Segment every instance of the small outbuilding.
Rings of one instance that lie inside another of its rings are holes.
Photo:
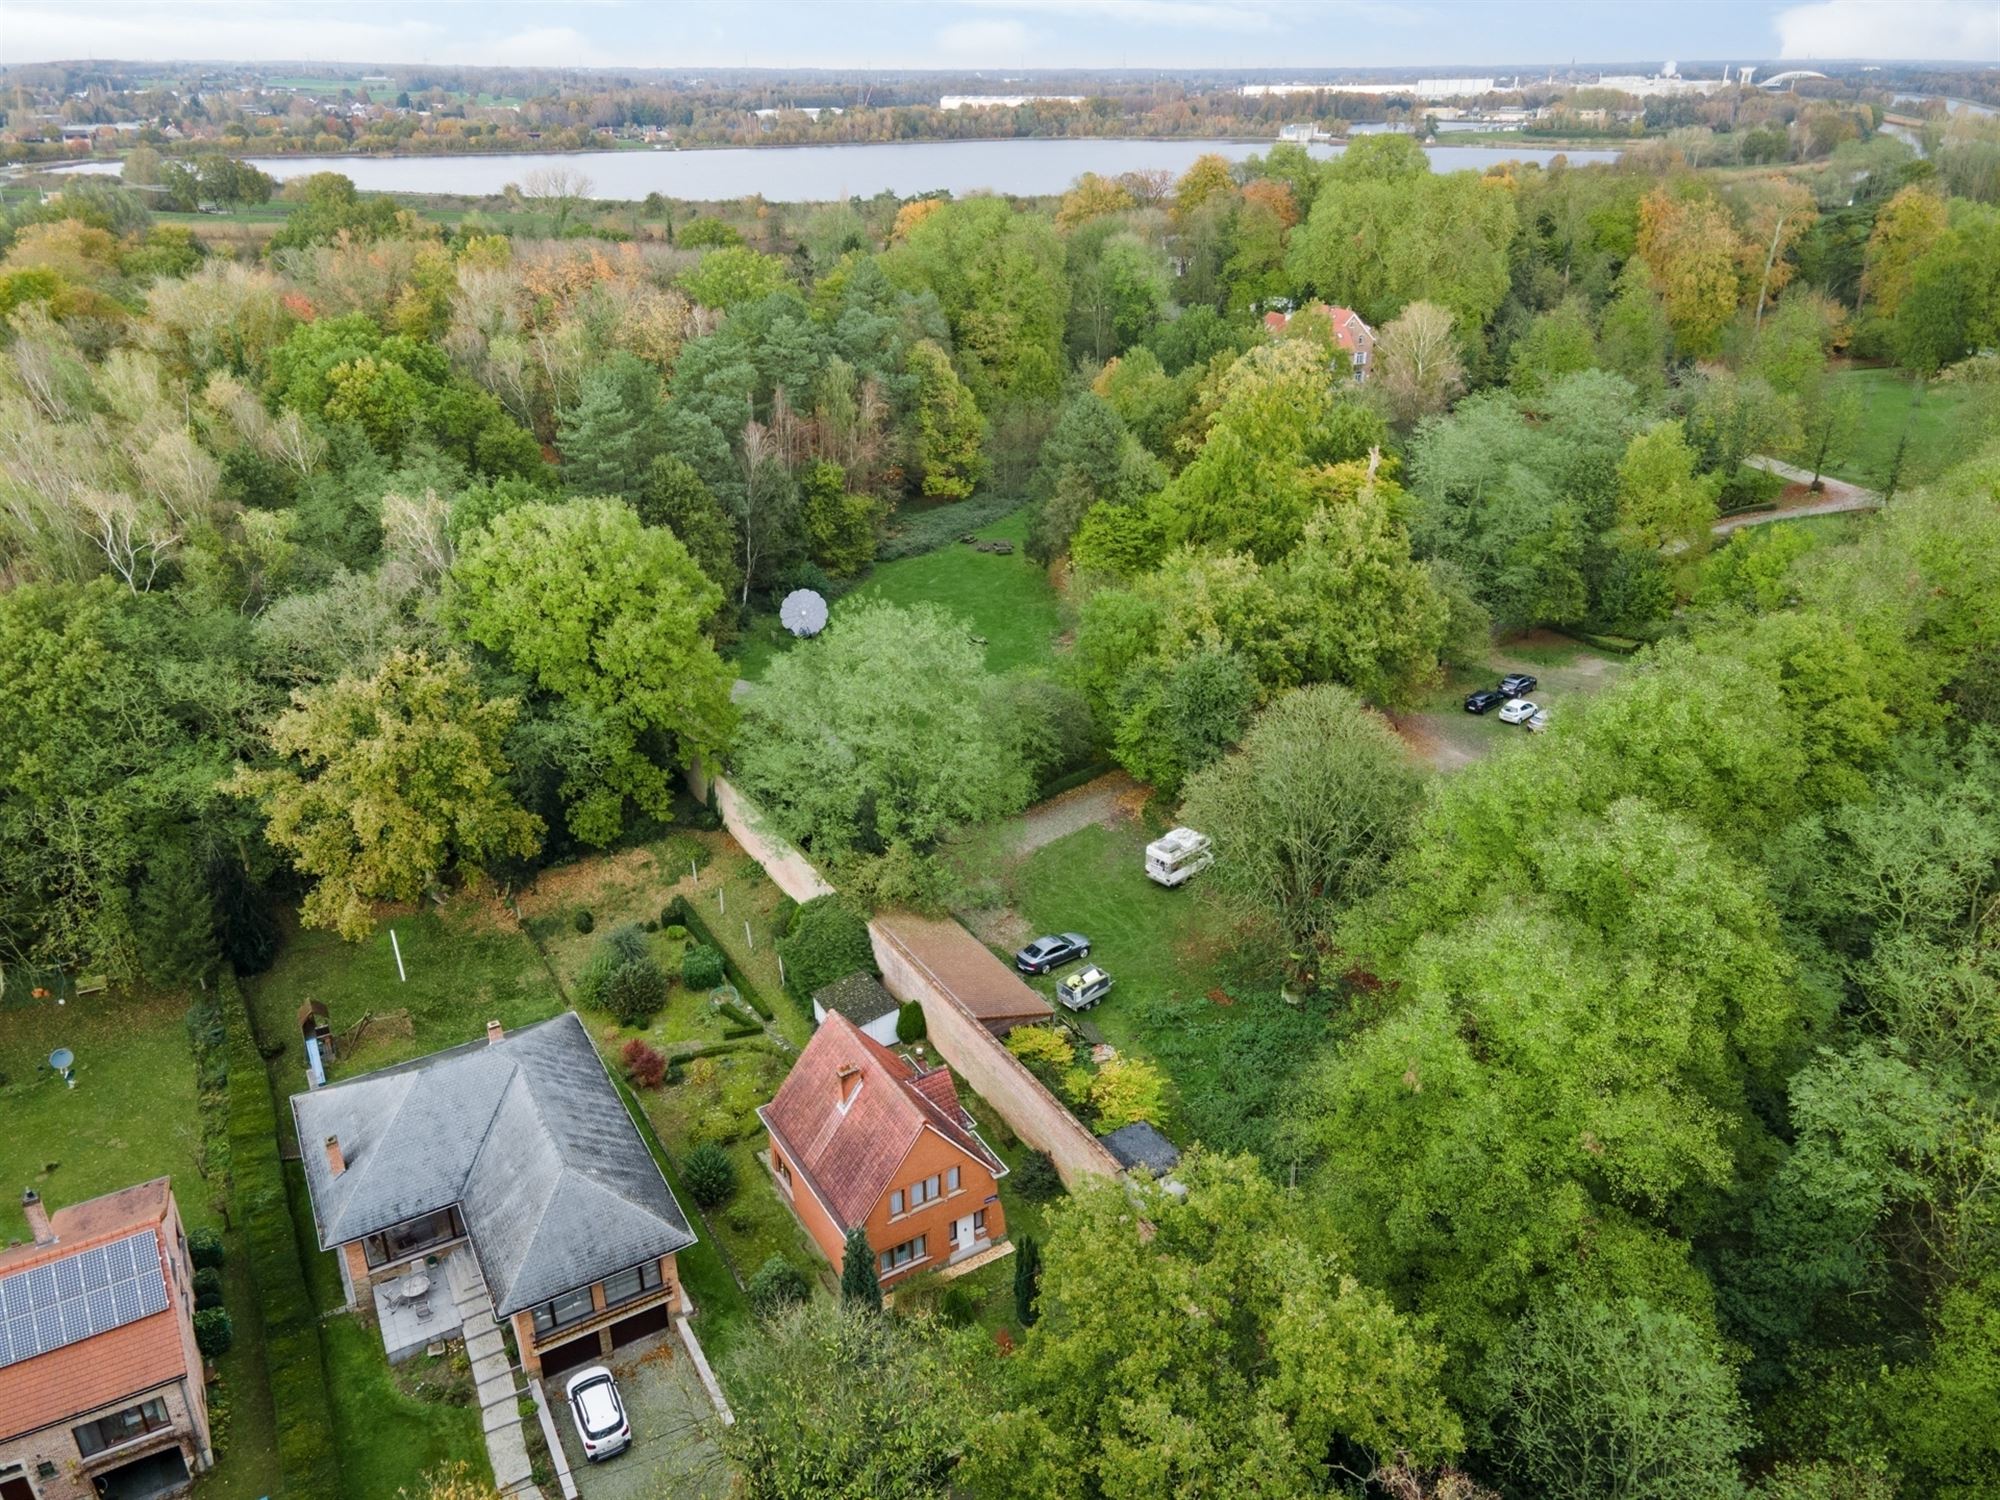
[[[1127,1172],[1144,1166],[1156,1177],[1165,1179],[1179,1163],[1180,1153],[1170,1140],[1152,1124],[1140,1120],[1098,1137],[1100,1141]]]
[[[812,1001],[815,1024],[823,1023],[831,1013],[842,1015],[866,1035],[882,1045],[892,1047],[898,1043],[897,1028],[900,1006],[873,974],[858,971],[813,992]]]

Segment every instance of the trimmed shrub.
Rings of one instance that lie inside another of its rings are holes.
[[[197,1347],[205,1358],[215,1358],[227,1353],[233,1342],[233,1323],[229,1313],[221,1307],[209,1307],[195,1311],[192,1320]]]
[[[587,909],[577,911],[573,919],[573,924],[576,931],[581,934],[589,934],[594,930],[595,922],[593,913]]]
[[[804,1303],[810,1298],[811,1286],[809,1278],[781,1255],[772,1254],[754,1274],[746,1287],[752,1308],[760,1316],[767,1317],[792,1305]]]
[[[667,1069],[667,1060],[664,1054],[641,1038],[634,1038],[627,1041],[621,1052],[621,1061],[628,1080],[636,1087],[659,1088]]]
[[[788,934],[799,909],[799,903],[787,896],[782,899],[773,916],[773,930],[775,938],[782,938]]]
[[[709,1140],[691,1150],[682,1166],[682,1178],[690,1194],[699,1206],[706,1208],[718,1207],[732,1196],[736,1187],[736,1171],[733,1163],[719,1144]]]
[[[898,1041],[907,1044],[923,1040],[927,1035],[927,1023],[920,1002],[904,1002],[899,1008],[896,1031]]]
[[[1047,1201],[1061,1194],[1064,1190],[1061,1178],[1052,1160],[1046,1153],[1032,1151],[1025,1155],[1012,1174],[1014,1186],[1029,1201]]]
[[[223,1293],[223,1283],[220,1270],[212,1266],[202,1266],[193,1273],[193,1285],[198,1307],[220,1306]]]
[[[774,945],[785,966],[785,982],[788,992],[803,1002],[819,989],[858,971],[874,973],[874,955],[865,917],[834,894],[814,898],[800,906],[786,935]]]
[[[687,928],[671,920],[675,910],[670,906],[662,910],[661,920],[663,935],[670,941],[681,943],[688,942],[690,935]]]
[[[649,1025],[666,1002],[669,981],[664,969],[648,955],[625,961],[612,970],[603,987],[603,1005],[626,1027],[641,1028]]]
[[[719,986],[725,978],[725,968],[721,952],[706,944],[695,944],[687,949],[682,957],[681,976],[683,984],[693,990],[708,990]]]
[[[211,1227],[201,1227],[189,1231],[187,1238],[189,1257],[196,1269],[219,1269],[225,1262],[224,1242],[219,1232]]]

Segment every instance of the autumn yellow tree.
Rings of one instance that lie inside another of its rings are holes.
[[[1947,209],[1942,196],[1913,184],[1898,191],[1880,211],[1866,248],[1861,285],[1862,298],[1878,316],[1893,320],[1911,286],[1914,266],[1947,230]]]
[[[1676,345],[1683,354],[1699,357],[1713,353],[1737,306],[1739,240],[1729,214],[1712,199],[1681,199],[1660,187],[1647,196],[1640,205],[1638,250],[1662,299]]]
[[[943,199],[925,198],[906,203],[899,209],[889,238],[892,243],[907,239],[912,230],[943,206]]]
[[[1228,161],[1219,154],[1207,153],[1200,156],[1175,183],[1171,213],[1176,224],[1183,225],[1210,199],[1235,192],[1235,184]]]
[[[1055,218],[1058,229],[1068,231],[1095,219],[1126,211],[1136,206],[1130,191],[1119,183],[1092,172],[1086,172],[1076,180],[1071,189],[1062,199]]]

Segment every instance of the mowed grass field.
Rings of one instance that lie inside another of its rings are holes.
[[[1885,487],[1906,429],[1908,434],[1898,484],[1904,487],[1947,469],[1973,444],[1983,423],[1972,421],[1979,396],[1968,387],[1931,382],[1919,393],[1915,380],[1900,369],[1847,369],[1832,376],[1839,385],[1857,395],[1860,421],[1846,452],[1826,467],[1830,474],[1877,490]]]
[[[1062,626],[1057,596],[1044,570],[1024,554],[1028,516],[1022,509],[973,534],[981,538],[1013,542],[1012,555],[985,554],[960,541],[923,555],[876,565],[860,585],[831,604],[832,621],[864,602],[878,599],[905,606],[930,602],[950,609],[966,619],[971,635],[985,638],[986,667],[997,673],[1050,661]],[[745,634],[737,655],[739,677],[759,681],[772,658],[795,644],[773,616],[759,616]]]

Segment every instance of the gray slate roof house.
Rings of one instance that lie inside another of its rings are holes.
[[[456,1204],[497,1312],[503,1317],[684,1248],[695,1241],[685,1216],[629,1117],[577,1015],[571,1012],[503,1036],[495,1025],[488,1038],[294,1096],[291,1100],[320,1246],[328,1251]],[[339,1169],[320,1141],[338,1142]]]

